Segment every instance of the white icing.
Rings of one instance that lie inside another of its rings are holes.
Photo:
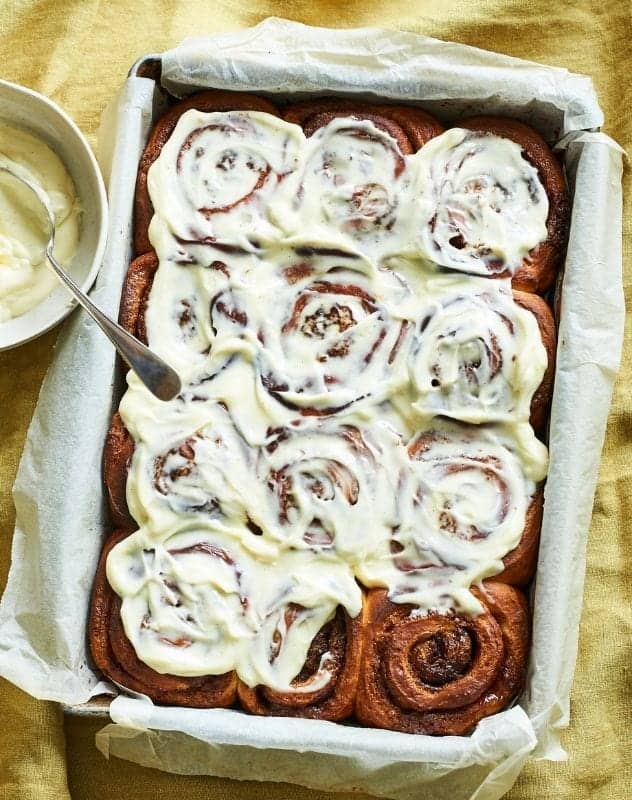
[[[341,605],[351,617],[361,611],[361,586],[386,586],[395,602],[412,602],[420,609],[481,611],[469,587],[502,569],[502,559],[519,541],[532,495],[546,471],[547,454],[528,424],[530,399],[545,372],[546,356],[534,317],[513,302],[509,281],[438,273],[419,250],[410,253],[410,174],[418,184],[424,155],[402,157],[393,139],[368,122],[335,120],[307,141],[299,128],[264,114],[186,112],[148,175],[155,212],[150,235],[160,261],[145,314],[149,345],[178,369],[184,386],[181,396],[165,404],[153,398],[131,372],[119,411],[136,444],[127,483],[128,506],[141,529],[112,549],[107,566],[108,579],[122,599],[122,624],[140,659],[158,671],[182,675],[218,674],[234,669],[245,683],[305,693],[327,685],[334,673],[326,657],[312,676],[292,687],[315,635]],[[389,212],[368,223],[379,202],[356,205],[354,190],[369,185],[388,202]],[[220,213],[201,213],[199,208],[224,207],[251,190],[265,171],[266,177],[246,201]],[[500,144],[494,154],[513,175],[515,154]],[[437,187],[420,188],[426,203]],[[445,419],[483,423],[479,428]]]
[[[547,238],[548,198],[535,167],[523,157],[520,146],[513,141],[485,133],[454,128],[431,140],[409,159],[408,168],[413,175],[413,224],[417,232],[417,245],[426,258],[444,267],[481,275],[491,275],[505,272],[514,273],[533,248]]]
[[[465,427],[437,418],[409,444],[410,466],[401,473],[398,526],[389,540],[384,539],[371,556],[359,565],[356,573],[367,586],[389,586],[391,598],[399,602],[411,602],[423,609],[457,607],[472,614],[482,609],[467,587],[503,570],[502,558],[518,544],[524,527],[526,511],[537,482],[545,478],[547,461],[546,447],[536,440],[528,424],[512,428],[499,425],[480,428]]]
[[[295,179],[298,185],[288,213],[278,214],[281,226],[297,235],[305,231],[305,220],[309,220],[311,230],[325,240],[333,233],[351,250],[357,249],[378,258],[392,250],[396,252],[398,248],[398,213],[402,191],[408,180],[406,161],[393,138],[370,122],[340,118],[317,130],[306,142],[303,165]]]
[[[414,342],[410,352],[410,369],[413,396],[405,399],[414,410],[425,416],[443,415],[459,420],[474,423],[493,421],[529,421],[531,397],[538,387],[547,364],[547,356],[534,315],[514,302],[509,288],[503,282],[474,278],[465,283],[461,277],[445,276],[428,280],[429,296],[424,315],[414,334]]]
[[[190,676],[209,674],[218,675],[236,668],[244,681],[251,685],[263,684],[283,691],[302,668],[312,639],[342,604],[354,617],[361,609],[361,592],[350,571],[341,561],[307,551],[286,553],[282,561],[256,560],[231,536],[217,531],[209,524],[176,531],[161,540],[141,529],[124,540],[112,550],[107,563],[107,577],[115,591],[122,596],[121,617],[127,636],[143,661],[158,672]],[[286,614],[293,612],[297,615],[289,625]],[[318,674],[316,679],[319,684],[324,675]]]
[[[148,187],[155,212],[150,231],[152,243],[161,236],[160,227],[164,223],[172,235],[182,240],[183,247],[191,241],[210,239],[250,248],[252,240],[265,239],[275,234],[274,224],[269,218],[269,204],[277,200],[290,176],[299,166],[304,137],[300,128],[283,122],[265,113],[207,113],[191,110],[181,117],[174,132],[162,149],[161,157],[153,164],[148,174]]]
[[[45,247],[49,238],[48,224],[33,193],[8,174],[0,171],[0,322],[24,314],[44,300],[58,284],[57,278],[45,261]],[[80,210],[72,180],[59,157],[42,140],[22,129],[0,122],[0,166],[4,164],[14,172],[41,187],[47,195],[55,217],[56,235],[54,254],[62,264],[68,264],[76,252],[79,234]]]

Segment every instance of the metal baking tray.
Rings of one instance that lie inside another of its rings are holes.
[[[172,102],[177,102],[178,98],[170,94],[161,84],[162,72],[162,55],[155,52],[140,57],[132,66],[128,73],[128,78],[144,78],[154,82],[153,121],[157,120]],[[108,711],[112,697],[105,695],[99,695],[82,704],[70,705],[63,705],[64,713],[79,716],[97,717],[106,720],[110,719]],[[555,284],[546,295],[555,312],[559,307],[561,287],[565,266],[562,264]],[[114,399],[116,406],[122,396],[124,389],[123,381],[124,371],[123,365],[119,362],[118,370],[119,374]],[[292,95],[265,91],[251,90],[258,94],[279,100],[291,102]],[[215,88],[210,85],[199,86],[197,90]],[[418,105],[424,109],[424,98],[419,98]],[[431,113],[441,119],[441,115],[433,108]],[[518,703],[521,698],[515,698],[508,707]],[[597,128],[585,128],[586,132],[600,130]],[[328,92],[328,94],[341,96],[341,92]],[[549,145],[554,146],[557,142],[549,139]],[[571,191],[572,202],[572,187],[568,186]],[[130,243],[130,258],[132,252]],[[557,313],[555,313],[557,326]]]

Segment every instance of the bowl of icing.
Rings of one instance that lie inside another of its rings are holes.
[[[100,267],[106,243],[107,223],[107,203],[105,189],[99,168],[88,143],[74,122],[51,100],[25,87],[0,80],[0,162],[21,172],[37,182],[48,195],[55,213],[56,225],[55,255],[77,284],[86,292],[91,287]],[[35,338],[50,329],[70,313],[77,303],[58,280],[44,259],[44,246],[48,237],[44,220],[34,198],[27,189],[5,174],[0,179],[0,350],[11,348]]]

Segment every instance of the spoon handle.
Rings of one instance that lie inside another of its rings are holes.
[[[46,251],[46,255],[55,272],[85,310],[94,320],[112,343],[126,363],[131,367],[151,393],[160,399],[166,401],[173,399],[181,390],[181,382],[176,372],[146,346],[101,311],[77,285],[53,256],[50,245]]]

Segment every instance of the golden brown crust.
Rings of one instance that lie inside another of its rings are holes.
[[[321,629],[312,642],[304,667],[292,684],[304,690],[299,692],[279,692],[263,686],[249,687],[239,680],[238,695],[242,706],[251,713],[259,715],[274,715],[340,721],[350,716],[353,711],[360,666],[362,641],[362,613],[354,620],[340,607],[334,618]],[[327,667],[333,676],[325,685],[313,691],[305,691],[317,675],[322,656],[329,652]]]
[[[555,322],[552,312],[547,302],[537,295],[530,293],[518,291],[513,291],[513,299],[519,306],[532,313],[538,323],[541,339],[547,353],[547,366],[543,378],[532,399],[530,422],[536,432],[543,432],[547,422],[553,387],[555,371],[556,346],[557,340]]]
[[[434,117],[415,107],[396,105],[363,103],[344,98],[329,97],[303,101],[290,105],[283,114],[285,120],[303,127],[307,136],[335,117],[351,116],[360,119],[370,119],[379,127],[383,127],[377,120],[394,122],[406,138],[408,145],[401,145],[401,134],[394,136],[400,143],[400,147],[404,153],[414,152],[435,136],[443,132],[444,128]],[[327,121],[317,124],[318,116]]]
[[[208,90],[190,96],[171,107],[157,122],[152,131],[140,161],[136,185],[135,206],[134,245],[136,256],[149,252],[151,248],[148,233],[149,224],[153,215],[153,209],[147,187],[147,172],[160,153],[162,148],[171,135],[180,117],[188,110],[195,109],[203,112],[230,111],[238,110],[259,111],[279,116],[278,110],[271,102],[251,94],[219,90]]]
[[[89,630],[90,647],[95,664],[107,678],[132,691],[147,694],[156,704],[167,705],[172,704],[193,707],[228,707],[235,702],[237,680],[234,673],[216,676],[206,676],[190,678],[158,673],[139,660],[123,629],[120,614],[120,600],[110,587],[106,575],[107,556],[113,547],[129,535],[128,530],[117,530],[107,540],[102,552],[93,588]]]
[[[134,259],[129,265],[122,291],[119,313],[119,323],[130,333],[147,345],[147,338],[145,324],[145,313],[148,299],[155,273],[158,267],[158,258],[153,250]]]
[[[134,450],[134,442],[117,411],[114,416],[107,434],[104,449],[103,473],[111,519],[114,526],[128,529],[135,526],[126,502],[126,485],[129,466]],[[119,323],[130,333],[146,344],[145,312],[149,295],[158,263],[156,253],[152,251],[135,259],[130,263],[123,286],[119,311]]]
[[[431,115],[416,107],[384,104],[375,106],[375,112],[393,120],[402,128],[408,137],[415,152],[431,139],[444,132],[444,126]]]
[[[135,526],[135,522],[130,514],[126,498],[126,486],[129,467],[135,446],[133,439],[127,430],[119,413],[115,412],[106,437],[103,468],[105,485],[111,520],[115,527],[129,530]]]
[[[544,496],[543,487],[539,486],[534,494],[527,509],[524,528],[519,543],[516,548],[508,553],[503,560],[504,570],[496,576],[492,580],[513,585],[523,587],[530,583],[535,573],[538,557],[539,541],[543,510]]]
[[[564,278],[564,270],[561,269],[558,274],[555,284],[552,290],[551,306],[555,323],[558,327],[561,318],[562,304],[562,294]]]
[[[555,155],[539,133],[523,123],[509,118],[489,116],[478,116],[460,120],[456,123],[457,127],[488,133],[511,140],[520,145],[526,158],[537,170],[548,197],[549,211],[547,222],[548,237],[529,254],[512,278],[513,289],[541,294],[548,290],[554,281],[564,253],[566,244],[569,212],[569,199],[562,168]]]
[[[405,155],[414,152],[411,144],[405,133],[399,125],[386,117],[367,112],[351,114],[345,111],[323,111],[309,117],[303,125],[304,132],[307,136],[311,136],[319,129],[326,126],[334,119],[340,118],[360,121],[364,120],[372,122],[377,128],[386,132],[395,140],[401,153]]]
[[[392,604],[384,590],[371,590],[367,600],[364,652],[356,701],[356,717],[366,725],[405,732],[435,735],[466,735],[484,718],[504,708],[510,700],[517,696],[524,684],[529,638],[529,617],[526,598],[513,587],[491,581],[474,590],[486,610],[477,617],[431,613],[425,616],[411,616],[412,606]]]

